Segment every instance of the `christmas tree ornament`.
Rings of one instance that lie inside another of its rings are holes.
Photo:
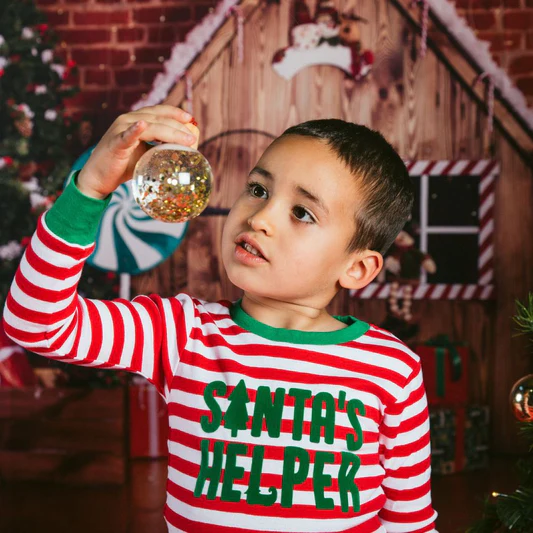
[[[18,170],[18,176],[20,180],[24,181],[28,180],[34,176],[38,169],[37,163],[33,161],[26,163],[20,163]]]
[[[161,144],[150,149],[139,159],[133,173],[132,186],[134,199],[142,210],[152,218],[166,222],[184,222],[199,215],[207,205],[212,188],[212,171],[209,163],[203,155],[193,148],[172,144]]]
[[[16,128],[23,137],[27,138],[31,136],[33,131],[33,123],[29,117],[25,117],[21,119],[14,122]]]
[[[25,137],[20,139],[15,142],[15,149],[17,153],[21,156],[25,156],[29,154],[30,150],[30,146],[27,138]]]
[[[518,421],[533,423],[533,374],[525,376],[519,380],[511,387],[510,400],[513,412]]]
[[[142,211],[134,200],[131,183],[123,183],[113,193],[109,204],[103,215],[95,240],[96,244],[94,252],[88,259],[88,264],[100,270],[120,273],[121,293],[125,275],[136,275],[154,268],[170,256],[181,243],[187,230],[188,224],[168,224],[155,220]],[[87,150],[74,162],[69,179],[86,164],[95,146]]]

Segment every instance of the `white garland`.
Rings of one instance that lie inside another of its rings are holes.
[[[22,245],[18,242],[14,240],[7,242],[7,244],[0,247],[0,260],[10,261],[15,259],[19,257],[22,253],[23,249]]]
[[[186,70],[211,39],[230,13],[231,8],[239,3],[239,0],[221,0],[212,13],[205,16],[203,20],[188,33],[184,42],[174,45],[170,57],[164,64],[164,72],[157,74],[154,80],[151,92],[145,97],[136,102],[131,109],[135,110],[143,107],[157,104],[163,101],[176,82],[185,74]]]
[[[490,76],[503,97],[525,121],[533,131],[533,110],[529,109],[524,95],[513,83],[505,71],[495,63],[490,52],[490,43],[480,40],[468,25],[464,18],[460,17],[455,9],[455,5],[446,0],[427,0],[432,11],[444,26],[473,58],[481,69]]]
[[[33,209],[42,207],[43,206],[46,208],[50,207],[52,202],[49,198],[40,194],[43,192],[40,186],[38,179],[34,176],[21,184],[28,191],[31,205]]]
[[[490,44],[479,39],[468,25],[464,18],[459,16],[454,5],[447,0],[427,0],[433,13],[477,63],[480,68],[492,78],[494,84],[499,90],[502,96],[524,120],[533,131],[533,110],[529,109],[524,95],[513,83],[505,71],[495,63],[489,50]],[[164,64],[165,71],[157,75],[154,80],[151,92],[132,106],[132,111],[148,105],[154,105],[164,100],[173,86],[185,73],[190,64],[203,49],[230,13],[232,7],[238,4],[240,0],[221,0],[213,12],[205,16],[201,23],[188,33],[185,42],[174,45],[170,58]]]

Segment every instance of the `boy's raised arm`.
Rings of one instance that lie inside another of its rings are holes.
[[[130,179],[135,163],[146,149],[143,140],[157,140],[193,145],[198,139],[185,133],[190,115],[168,106],[155,106],[119,117],[104,136],[83,169],[70,183],[52,208],[40,218],[37,229],[23,257],[7,298],[4,313],[4,328],[8,336],[29,350],[45,356],[83,365],[124,369],[143,374],[163,392],[187,335],[187,327],[183,318],[191,301],[141,296],[130,302],[124,300],[98,301],[83,298],[76,293],[84,262],[92,252],[100,219],[109,201],[108,196],[122,183]],[[177,324],[168,329],[165,324]]]
[[[383,487],[387,499],[380,514],[381,521],[388,533],[436,533],[435,526],[436,514],[432,507],[430,487],[431,465],[429,423],[427,403],[420,364],[418,363],[404,388],[402,397],[396,402],[385,410],[380,433],[380,459],[385,472]]]

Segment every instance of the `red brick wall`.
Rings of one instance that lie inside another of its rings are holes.
[[[162,63],[169,58],[171,47],[177,42],[183,40],[187,32],[217,4],[216,0],[36,0],[37,5],[47,14],[49,24],[58,32],[61,44],[60,49],[66,58],[76,61],[79,70],[78,81],[81,91],[68,105],[71,109],[88,115],[95,128],[95,138],[100,135],[117,115],[126,110],[150,89],[155,75],[162,70]]]
[[[506,71],[517,86],[526,96],[529,106],[533,108],[533,0],[456,0],[456,6],[458,13],[466,19],[469,24],[475,31],[479,38],[490,42],[494,60]]]
[[[125,110],[150,88],[155,75],[162,69],[162,62],[168,58],[172,45],[183,38],[190,29],[216,4],[218,0],[36,0],[38,5],[47,13],[49,22],[60,34],[63,53],[78,64],[81,92],[71,103],[72,110],[88,113],[98,136],[106,129],[113,117]],[[476,31],[480,38],[492,42],[491,49],[497,62],[506,69],[533,107],[533,0],[456,0],[456,8]]]

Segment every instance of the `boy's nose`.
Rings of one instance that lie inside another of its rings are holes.
[[[272,235],[274,227],[270,216],[264,211],[266,210],[262,210],[255,213],[255,214],[248,218],[247,222],[250,227],[256,232],[262,232],[268,235]]]

